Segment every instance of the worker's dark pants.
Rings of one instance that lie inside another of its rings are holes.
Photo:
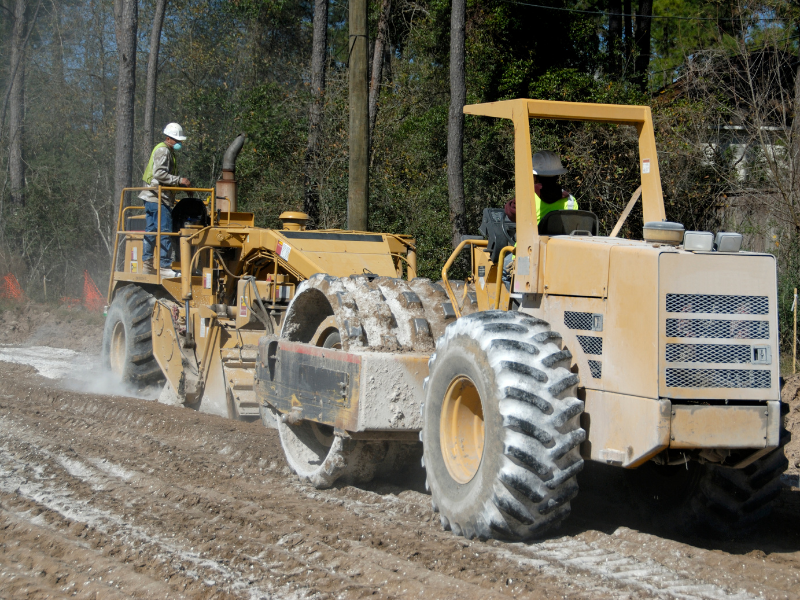
[[[146,214],[146,232],[153,232],[157,231],[158,212],[158,202],[145,202]],[[171,267],[171,237],[162,235],[161,239],[160,264],[162,269]],[[161,233],[172,233],[172,212],[170,208],[162,204],[161,211]],[[144,236],[143,245],[143,261],[147,261],[153,258],[156,240],[156,236]]]

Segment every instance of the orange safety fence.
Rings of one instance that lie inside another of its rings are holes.
[[[84,275],[83,298],[65,297],[60,298],[61,303],[71,310],[77,308],[82,305],[88,310],[93,311],[101,311],[105,304],[105,298],[100,292],[93,280],[87,271],[84,271]]]
[[[15,276],[11,272],[2,279],[2,285],[0,285],[0,299],[7,299],[19,301],[23,300],[24,294]]]
[[[102,310],[105,304],[105,297],[101,295],[99,290],[89,274],[88,271],[84,271],[84,304],[87,309],[91,311],[98,311]]]

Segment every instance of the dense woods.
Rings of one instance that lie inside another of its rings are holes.
[[[458,231],[476,234],[482,208],[502,205],[513,193],[511,125],[473,117],[460,120],[453,106],[522,96],[555,100],[649,104],[653,108],[668,218],[693,229],[733,229],[745,233],[749,248],[777,254],[781,276],[782,319],[789,319],[787,299],[800,280],[800,146],[797,8],[784,0],[761,0],[746,5],[734,0],[453,0],[374,0],[369,2],[370,132],[369,229],[413,234],[417,240],[422,275],[436,277]],[[3,94],[0,125],[0,275],[13,270],[31,296],[41,296],[44,278],[51,298],[74,293],[86,268],[102,283],[108,275],[116,199],[115,191],[128,182],[138,186],[152,142],[167,122],[178,121],[190,136],[179,157],[179,170],[197,186],[210,186],[219,175],[223,150],[239,131],[249,136],[238,163],[241,208],[255,212],[260,226],[277,226],[281,211],[307,208],[320,228],[346,228],[348,183],[348,4],[335,0],[0,0],[0,88]],[[636,132],[620,127],[539,122],[532,124],[533,150],[555,149],[569,170],[564,182],[583,207],[599,214],[602,232],[609,232],[637,184]],[[622,235],[639,236],[641,208],[629,218]]]

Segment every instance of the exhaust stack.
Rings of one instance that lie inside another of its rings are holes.
[[[237,136],[227,149],[223,157],[223,167],[221,179],[217,181],[216,190],[216,208],[223,212],[237,212],[237,184],[235,178],[235,165],[237,157],[244,143],[246,136],[242,133]]]

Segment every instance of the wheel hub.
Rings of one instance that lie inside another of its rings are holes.
[[[109,361],[112,372],[119,376],[123,376],[124,367],[127,353],[126,342],[126,334],[124,325],[120,320],[114,326],[111,336],[109,352]]]
[[[458,376],[450,384],[444,398],[440,422],[440,445],[446,466],[451,477],[458,483],[465,484],[472,480],[479,468],[483,454],[484,444],[484,420],[480,395],[475,385],[468,377]]]

